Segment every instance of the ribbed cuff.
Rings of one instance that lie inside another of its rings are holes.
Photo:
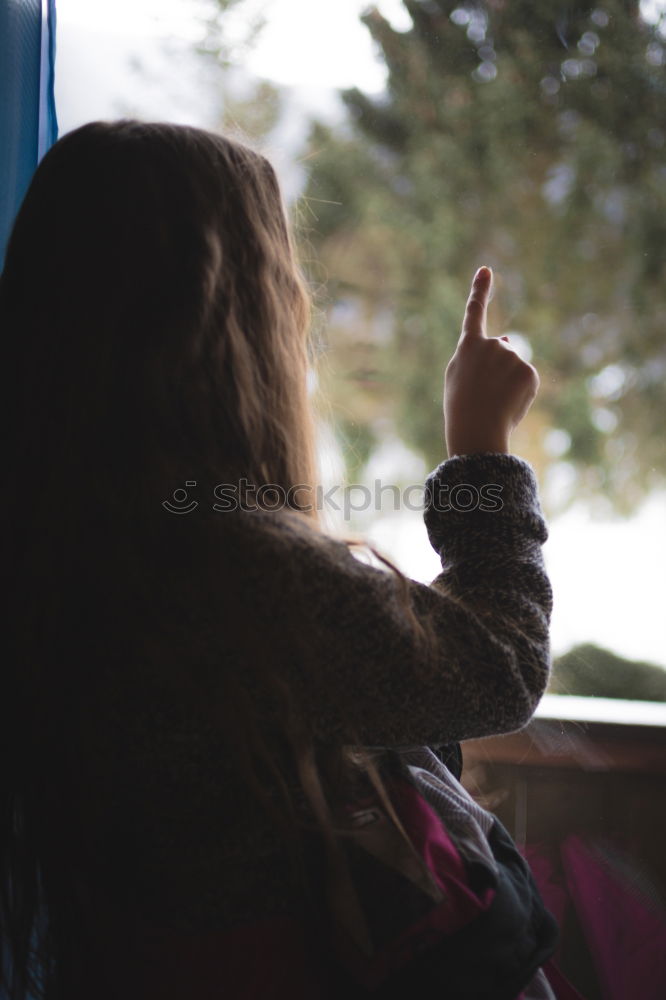
[[[489,542],[494,534],[505,535],[516,528],[542,544],[548,536],[539,501],[536,476],[530,464],[517,456],[500,453],[486,453],[452,458],[442,463],[427,477],[426,484],[424,519],[431,544],[438,553],[460,534],[472,536],[477,540],[487,536]]]

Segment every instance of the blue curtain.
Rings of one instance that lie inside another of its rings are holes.
[[[17,211],[39,160],[57,137],[57,124],[54,96],[55,22],[55,0],[0,0],[0,268],[4,260],[6,244]]]

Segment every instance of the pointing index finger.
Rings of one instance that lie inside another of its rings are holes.
[[[486,322],[487,308],[492,281],[492,272],[489,267],[483,266],[477,271],[474,277],[464,316],[461,338],[486,338]]]

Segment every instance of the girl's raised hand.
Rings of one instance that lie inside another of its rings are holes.
[[[489,452],[508,452],[511,433],[528,411],[539,389],[539,378],[535,368],[521,359],[509,343],[508,338],[489,338],[486,333],[486,315],[493,274],[488,267],[482,267],[476,272],[468,301],[459,342],[446,370],[444,393],[444,412],[446,441],[449,456]]]

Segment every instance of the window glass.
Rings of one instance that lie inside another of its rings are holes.
[[[368,11],[363,0],[113,0],[59,0],[58,111],[63,132],[89,119],[134,115],[236,131],[260,145],[276,164],[296,224],[301,253],[315,297],[314,339],[317,359],[309,382],[319,421],[320,475],[330,500],[323,517],[332,530],[364,536],[417,580],[431,581],[440,563],[428,545],[420,510],[424,476],[445,457],[441,411],[442,374],[456,341],[469,281],[478,264],[490,264],[496,274],[489,333],[508,336],[516,350],[536,365],[541,376],[540,398],[512,443],[537,469],[550,525],[546,558],[555,593],[553,693],[545,696],[531,725],[517,734],[465,742],[463,781],[482,804],[496,812],[528,859],[545,901],[561,927],[558,965],[588,1000],[663,997],[665,865],[663,846],[663,788],[666,757],[666,631],[664,626],[666,545],[666,257],[666,41],[663,0],[571,0],[380,0]]]
[[[496,277],[490,333],[509,334],[513,346],[540,369],[540,400],[514,439],[514,449],[537,467],[551,526],[546,554],[555,592],[553,651],[564,657],[553,688],[562,693],[666,700],[666,637],[663,624],[666,511],[666,339],[663,248],[666,241],[666,44],[662,3],[625,0],[569,4],[385,0],[369,10],[357,0],[315,5],[307,0],[115,0],[59,0],[57,95],[61,132],[91,118],[127,115],[185,121],[211,128],[232,128],[260,143],[278,167],[297,224],[302,253],[316,298],[317,386],[313,393],[331,400],[320,412],[321,472],[327,489],[338,485],[324,515],[332,529],[364,535],[413,577],[429,582],[438,572],[439,562],[424,538],[418,491],[428,470],[445,457],[441,420],[441,379],[455,342],[469,278],[480,263],[492,264]]]

